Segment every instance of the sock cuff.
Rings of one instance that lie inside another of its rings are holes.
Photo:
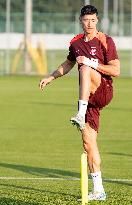
[[[88,101],[83,100],[79,100],[79,103],[83,104],[88,105]]]
[[[91,174],[92,179],[93,178],[100,177],[101,179],[101,171],[98,172],[92,173]]]

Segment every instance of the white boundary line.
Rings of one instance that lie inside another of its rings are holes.
[[[132,182],[132,179],[114,179],[104,178],[103,181],[110,182]]]
[[[81,179],[79,178],[72,178],[74,177],[70,178],[61,178],[57,177],[59,178],[47,177],[12,177],[8,176],[10,177],[0,177],[0,180],[49,180],[54,181],[52,180],[56,181],[54,180],[61,181],[78,181]],[[116,179],[104,178],[103,181],[110,182],[132,182],[132,179]]]

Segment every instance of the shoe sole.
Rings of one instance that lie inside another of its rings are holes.
[[[90,201],[105,201],[107,199],[105,198],[99,198],[101,199],[98,198],[96,199],[87,199]]]
[[[88,201],[105,201],[106,199],[107,198],[103,199],[88,199]],[[77,199],[78,202],[81,202],[83,200],[81,199]]]
[[[77,127],[78,130],[81,130],[80,124],[76,121],[74,120],[70,120],[70,121],[72,125]]]

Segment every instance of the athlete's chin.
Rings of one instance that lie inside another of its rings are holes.
[[[89,29],[85,29],[85,31],[87,34],[92,33],[94,29],[92,28],[87,28]]]

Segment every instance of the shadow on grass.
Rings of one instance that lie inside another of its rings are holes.
[[[1,197],[0,200],[0,204],[3,205],[39,205],[39,203],[33,203],[35,202],[29,203],[31,202],[25,202],[23,201],[10,198]]]
[[[34,167],[23,165],[19,165],[4,163],[0,163],[0,166],[5,168],[12,169],[19,171],[21,171],[25,173],[31,174],[36,176],[56,178],[72,177],[79,178],[80,176],[80,174],[78,173],[64,170],[54,169],[46,168]]]
[[[105,154],[115,155],[119,156],[123,156],[132,157],[132,154],[123,153],[111,152],[105,152]]]
[[[11,184],[4,183],[0,183],[0,186],[3,186],[9,188],[7,189],[12,188],[13,188],[18,191],[22,190],[31,191],[38,192],[42,194],[47,194],[45,193],[49,194],[58,195],[58,194],[64,196],[68,196],[76,198],[77,196],[73,194],[72,195],[69,191],[68,194],[66,191],[66,193],[62,191],[62,187],[64,186],[60,187],[60,190],[56,191],[54,191],[43,189],[38,189],[33,187],[29,187],[29,185],[27,186],[23,186]]]
[[[112,181],[105,179],[103,181],[108,183],[117,184],[129,186],[132,186],[132,183],[131,182],[123,181],[119,181],[121,180],[117,181]]]

